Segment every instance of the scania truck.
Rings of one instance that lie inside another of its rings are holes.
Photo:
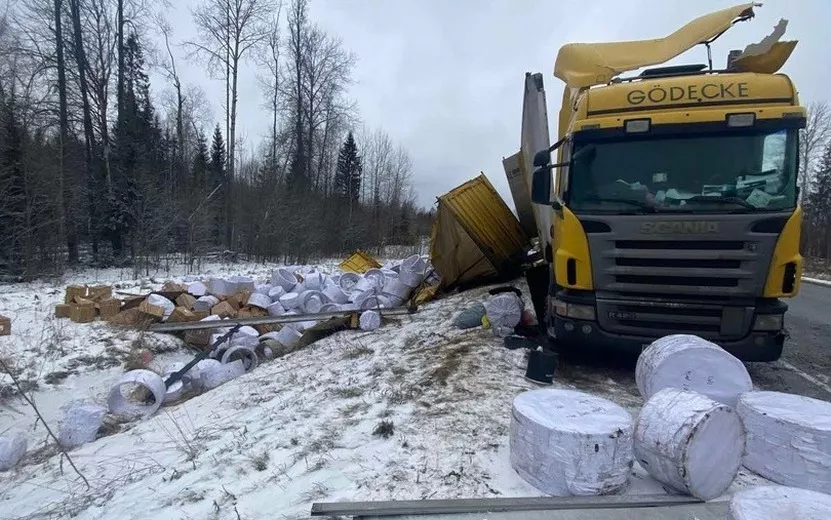
[[[684,332],[709,339],[745,361],[772,361],[779,358],[784,344],[786,303],[781,300],[798,294],[803,262],[799,252],[801,221],[797,178],[799,129],[805,126],[806,112],[799,104],[796,87],[780,70],[797,43],[779,40],[787,22],[781,21],[772,35],[740,52],[732,52],[725,69],[713,69],[709,43],[737,22],[751,19],[758,4],[746,4],[703,16],[661,40],[566,45],[559,50],[554,75],[565,83],[556,142],[550,147],[542,75],[527,74],[521,150],[515,158],[527,184],[514,192],[515,203],[535,220],[546,273],[545,328],[562,348],[598,347],[637,353],[657,337]],[[706,47],[708,64],[652,67],[666,62],[700,43]]]

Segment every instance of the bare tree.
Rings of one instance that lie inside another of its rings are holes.
[[[815,165],[822,152],[823,147],[831,136],[831,110],[825,101],[816,101],[809,104],[808,109],[808,116],[806,127],[801,131],[799,156],[800,160],[800,200],[804,199],[811,191]]]
[[[267,35],[264,40],[262,51],[258,55],[258,65],[267,71],[265,75],[260,75],[259,78],[265,92],[267,100],[266,104],[271,113],[271,129],[269,153],[270,169],[275,173],[277,169],[277,163],[280,105],[281,53],[281,14],[283,5],[282,0],[277,0],[276,12],[268,27]]]
[[[236,125],[239,69],[242,61],[250,51],[265,41],[269,33],[267,21],[275,9],[274,0],[205,0],[193,12],[193,19],[199,33],[199,40],[185,42],[192,54],[206,59],[214,72],[223,68],[227,71],[226,84],[230,98],[226,106],[229,111],[226,122],[228,126],[228,179],[233,180],[235,176]],[[226,231],[226,246],[231,247],[233,240],[233,229],[229,213]],[[231,191],[226,191],[227,206],[230,214],[230,201],[232,197]]]

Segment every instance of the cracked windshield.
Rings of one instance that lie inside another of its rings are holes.
[[[572,169],[569,206],[576,210],[589,211],[686,211],[715,212],[736,209],[747,211],[772,211],[793,208],[796,202],[796,131],[781,131],[745,133],[738,135],[716,135],[665,137],[589,144],[577,149]]]

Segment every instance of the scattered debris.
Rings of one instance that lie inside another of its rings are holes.
[[[454,320],[454,325],[460,329],[468,329],[482,326],[482,320],[487,313],[484,305],[480,303],[475,303],[470,307],[460,312]]]
[[[799,395],[767,391],[743,393],[739,398],[737,409],[747,432],[747,446],[743,463],[745,467],[777,483],[831,494],[831,403]]]
[[[669,387],[697,392],[735,408],[740,393],[751,391],[753,387],[751,379],[743,363],[720,347],[698,336],[678,334],[666,336],[658,339],[645,349],[637,361],[636,374],[636,383],[641,395],[645,401],[662,389]]]
[[[510,432],[511,464],[521,477],[541,491],[556,496],[613,494],[626,487],[634,459],[632,446],[633,420],[626,410],[606,399],[570,390],[542,389],[521,393],[514,399]]]
[[[7,471],[12,468],[23,458],[26,453],[28,445],[26,437],[24,433],[19,431],[15,431],[0,436],[0,471]]]
[[[742,463],[742,456],[745,446],[744,428],[738,414],[728,406],[696,393],[670,388],[665,388],[651,397],[642,408],[636,423],[634,435],[634,453],[641,466],[654,478],[676,490],[702,500],[710,500],[718,497],[732,484]]]

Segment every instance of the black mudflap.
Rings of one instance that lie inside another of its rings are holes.
[[[546,263],[534,266],[527,269],[525,275],[541,334],[545,334],[547,313],[546,310],[546,302],[550,286],[550,264]]]

